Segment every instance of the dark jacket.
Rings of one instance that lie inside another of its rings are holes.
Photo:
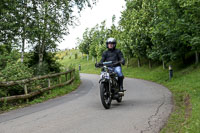
[[[121,51],[117,49],[111,49],[113,50],[110,49],[108,50],[103,52],[101,61],[100,62],[102,63],[106,61],[113,61],[114,62],[121,61],[124,66],[125,62],[123,55]],[[121,64],[119,63],[115,65],[114,66],[114,67],[119,66],[121,66]]]

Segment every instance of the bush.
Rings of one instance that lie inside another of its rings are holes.
[[[75,57],[76,60],[78,56],[78,55],[76,52]]]
[[[14,62],[8,62],[5,68],[5,69],[2,70],[0,74],[0,81],[12,81],[19,80],[32,77],[33,73],[33,70],[29,68],[24,64],[20,62],[12,63]],[[19,85],[14,85],[16,86],[6,87],[0,87],[0,97],[8,95],[13,95],[24,94],[24,91],[23,86]]]
[[[18,51],[17,50],[13,50],[9,52],[5,50],[2,49],[2,47],[0,47],[0,70],[3,70],[6,66],[7,62],[12,62],[10,61],[14,62],[20,58],[20,55]]]
[[[9,81],[14,80],[18,80],[27,78],[32,77],[33,73],[32,69],[28,68],[29,67],[24,64],[20,62],[12,63],[14,62],[11,62],[7,63],[7,64],[4,70],[1,71],[1,78],[2,76],[4,80]]]
[[[27,63],[29,67],[34,69],[34,73],[35,77],[37,75],[43,75],[51,73],[57,73],[61,71],[60,69],[61,65],[61,64],[56,61],[56,58],[55,53],[48,52],[47,54],[45,51],[42,64],[41,63],[40,67],[38,63],[39,61],[38,53],[34,52],[30,52],[28,56],[26,57],[29,59],[26,59],[26,65]]]

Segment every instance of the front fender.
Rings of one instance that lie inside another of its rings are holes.
[[[106,82],[108,82],[108,80],[104,78],[103,78],[99,80],[99,83]]]

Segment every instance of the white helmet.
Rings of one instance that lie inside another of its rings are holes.
[[[115,38],[108,38],[106,42],[106,46],[108,49],[108,44],[114,44],[114,47],[112,48],[115,48],[117,43]]]

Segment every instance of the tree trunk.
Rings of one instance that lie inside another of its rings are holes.
[[[165,64],[164,60],[163,62],[162,60],[163,64],[163,69],[166,69]]]
[[[22,46],[21,57],[21,61],[23,64],[24,58],[24,52],[26,40],[26,30],[27,16],[27,0],[24,0],[24,20],[23,29],[22,42]]]
[[[150,58],[149,60],[149,67],[151,70],[152,67],[152,63]]]
[[[138,59],[138,67],[141,67],[141,62],[139,56]]]
[[[41,48],[41,37],[39,37],[39,45],[38,49],[39,53],[38,51],[39,56],[38,54],[39,58],[39,70],[42,64],[43,58],[43,54]],[[42,41],[42,43],[43,43],[43,42]]]
[[[198,64],[199,62],[199,55],[198,51],[195,51],[195,64]]]
[[[22,42],[22,46],[21,57],[21,61],[23,64],[24,58],[24,52],[25,42],[25,38],[23,37]]]
[[[89,55],[87,53],[87,62],[89,59]]]
[[[40,53],[39,56],[39,68],[41,68],[43,60],[43,53]]]
[[[183,64],[186,64],[187,63],[185,58],[185,54],[184,56],[183,54],[182,59]]]
[[[127,64],[126,62],[127,66],[128,68],[129,62],[129,58],[127,56]]]
[[[40,49],[39,52],[40,50],[39,55],[39,69],[41,69],[41,66],[43,62],[44,56],[43,58],[45,50],[46,36],[45,35],[47,31],[46,32],[47,26],[47,17],[48,3],[46,5],[46,0],[45,2],[45,10],[44,14],[45,12],[44,17],[44,29],[42,37],[42,44],[39,46],[42,46],[38,48]]]
[[[97,63],[97,56],[95,59],[95,63]]]

